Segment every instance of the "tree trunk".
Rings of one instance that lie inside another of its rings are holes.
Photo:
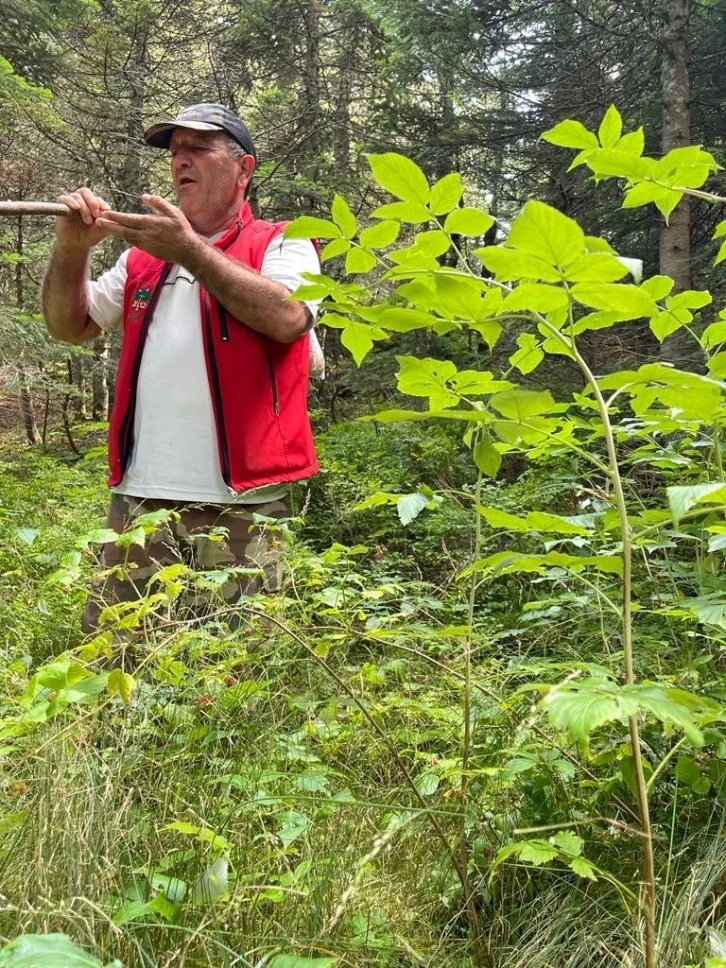
[[[303,155],[310,159],[310,165],[306,173],[306,180],[316,182],[319,171],[319,158],[322,146],[322,118],[320,85],[321,81],[321,64],[320,53],[322,12],[320,0],[309,0],[302,8],[305,39],[303,128],[304,136]],[[308,211],[314,211],[316,206],[316,197],[312,195],[305,200]]]
[[[690,90],[687,34],[690,0],[660,0],[663,25],[661,74],[662,98],[662,149],[664,154],[674,148],[689,145],[691,140],[690,121]],[[691,282],[690,257],[690,209],[688,197],[684,197],[660,231],[660,273],[672,277],[675,283],[673,291],[677,292],[690,288]],[[700,354],[694,340],[682,329],[668,338],[661,345],[660,357],[665,361],[690,367],[700,363]]]
[[[72,359],[71,364],[71,375],[74,388],[73,401],[73,410],[75,418],[79,420],[83,420],[87,419],[87,384],[83,357],[77,357]]]

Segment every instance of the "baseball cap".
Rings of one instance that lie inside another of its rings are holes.
[[[247,153],[256,158],[256,152],[252,135],[245,123],[233,112],[222,104],[200,103],[183,109],[173,120],[158,122],[147,129],[143,136],[147,145],[158,148],[168,148],[173,131],[178,127],[201,131],[224,131],[243,147]]]

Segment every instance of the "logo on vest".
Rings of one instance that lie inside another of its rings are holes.
[[[151,296],[150,290],[146,289],[137,289],[134,294],[131,301],[129,320],[134,322],[139,320],[147,308],[149,304]]]

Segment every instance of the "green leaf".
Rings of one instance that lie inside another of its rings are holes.
[[[440,783],[440,776],[436,772],[426,771],[417,776],[414,781],[417,789],[422,796],[432,796],[437,790]]]
[[[549,391],[512,390],[495,395],[491,400],[492,406],[503,416],[521,422],[530,417],[549,412],[556,404]]]
[[[529,555],[510,551],[502,551],[477,560],[460,573],[461,578],[467,577],[473,573],[483,572],[496,577],[509,574],[524,573],[534,573],[541,575],[553,568],[561,568],[577,573],[591,568],[605,573],[622,575],[623,563],[621,557],[608,555],[582,556],[570,555],[555,551],[540,555],[533,554]]]
[[[716,256],[714,260],[714,265],[718,265],[726,259],[726,240],[720,246]]]
[[[473,237],[484,235],[495,222],[493,217],[480,209],[472,208],[457,208],[448,215],[445,221],[444,230],[450,234],[458,234]]]
[[[339,961],[339,957],[331,957],[313,958],[290,954],[276,954],[265,964],[264,968],[330,968]]]
[[[628,267],[621,262],[617,257],[602,253],[585,253],[577,259],[566,269],[565,278],[570,282],[616,282],[628,274]]]
[[[28,528],[18,528],[16,531],[16,537],[26,545],[31,546],[40,533],[40,529]],[[112,533],[116,536],[116,532]]]
[[[432,504],[432,498],[420,492],[410,494],[401,496],[396,503],[398,516],[401,522],[404,527],[410,523],[426,508]]]
[[[688,786],[693,786],[701,777],[701,771],[692,758],[688,756],[679,756],[674,773],[676,778],[679,782]]]
[[[674,280],[667,276],[655,275],[643,282],[639,287],[655,300],[662,300],[670,293],[674,285]]]
[[[375,209],[372,213],[373,217],[385,219],[392,219],[411,224],[420,224],[429,222],[431,218],[431,213],[425,205],[413,202],[396,202],[386,204]]]
[[[355,235],[357,231],[357,221],[346,200],[337,193],[333,199],[331,210],[333,220],[340,229],[343,236],[347,239],[352,239]]]
[[[365,229],[360,234],[360,241],[361,245],[367,248],[378,249],[384,248],[392,244],[398,237],[400,230],[400,222],[390,220],[381,222]]]
[[[447,360],[443,361],[429,358],[420,359],[416,357],[397,357],[400,368],[397,380],[397,386],[400,391],[410,395],[428,397],[430,401],[430,409],[444,409],[455,406],[461,397],[448,386],[448,381],[458,373],[455,364]]]
[[[575,857],[569,862],[569,866],[573,872],[579,876],[593,881],[597,881],[597,878],[594,866],[587,860],[581,857]]]
[[[522,279],[549,282],[560,282],[563,274],[547,261],[538,257],[516,249],[498,246],[490,246],[474,250],[477,256],[489,271],[493,273],[501,282],[518,281]]]
[[[650,317],[658,313],[658,306],[650,295],[639,287],[629,284],[605,283],[576,283],[571,290],[573,298],[581,304],[597,310],[617,312],[622,319],[634,319],[642,317]]]
[[[391,307],[385,309],[378,321],[381,327],[387,329],[398,332],[407,332],[418,329],[431,327],[441,321],[440,317],[415,309]]]
[[[573,832],[568,830],[558,831],[553,838],[556,845],[566,854],[572,857],[578,857],[582,852],[584,846],[584,842],[582,838]]]
[[[599,127],[598,134],[599,141],[603,148],[611,148],[615,146],[621,137],[622,129],[622,119],[620,114],[613,104],[608,109]]]
[[[463,194],[463,186],[461,175],[457,172],[453,172],[442,177],[432,186],[429,207],[432,213],[437,216],[445,215],[458,206]]]
[[[519,348],[516,352],[509,357],[509,363],[525,375],[536,369],[544,357],[544,353],[540,347],[539,341],[533,334],[521,333],[517,338],[517,344]]]
[[[289,224],[284,231],[284,238],[297,238],[310,239],[337,238],[341,237],[341,230],[337,225],[330,221],[310,216],[301,216]]]
[[[278,824],[277,834],[281,841],[284,849],[286,849],[296,840],[305,834],[309,826],[309,819],[295,810],[287,810],[276,816],[277,826]]]
[[[654,203],[667,220],[669,216],[683,197],[683,192],[673,190],[662,186],[647,182],[640,182],[626,192],[622,207],[628,209]]]
[[[346,320],[341,337],[341,342],[351,353],[356,363],[359,367],[372,348],[375,341],[384,340],[388,338],[384,330],[356,320]],[[325,323],[330,324],[327,318]]]
[[[43,935],[27,934],[17,938],[0,951],[0,968],[102,968],[102,964],[97,957],[86,952],[75,944],[64,934],[51,933]],[[115,960],[105,968],[122,968],[121,963]]]
[[[345,267],[345,271],[348,275],[360,273],[366,273],[376,266],[377,261],[375,256],[361,248],[353,247],[348,252],[346,256]]]
[[[347,239],[337,238],[330,241],[322,250],[320,254],[321,261],[325,261],[343,254],[350,249],[351,244]]]
[[[610,722],[624,722],[638,711],[637,701],[632,697],[625,694],[619,685],[608,680],[591,678],[583,681],[572,680],[555,686],[547,693],[542,702],[555,728],[568,733],[586,746],[590,735],[594,730]]]
[[[598,140],[595,134],[584,127],[581,122],[569,119],[561,122],[541,135],[542,139],[556,146],[584,150],[598,148]]]
[[[109,695],[113,696],[118,695],[126,705],[130,702],[132,695],[136,688],[136,682],[134,677],[118,668],[114,668],[109,674],[106,688]]]
[[[192,901],[194,905],[204,907],[212,906],[229,895],[228,860],[223,856],[215,860],[195,881],[192,888]]]
[[[507,240],[507,246],[536,256],[553,265],[564,267],[575,261],[585,250],[585,238],[584,233],[577,223],[550,206],[535,200],[528,201],[522,211],[515,219]]]
[[[673,486],[666,489],[671,514],[676,525],[691,508],[700,503],[724,503],[726,499],[726,483],[717,481],[695,485]]]
[[[378,155],[370,154],[366,156],[371,167],[374,177],[379,185],[395,197],[407,202],[415,202],[425,205],[429,202],[431,194],[427,179],[422,170],[411,159],[396,153],[387,153]]]
[[[562,288],[544,283],[524,282],[519,285],[503,299],[502,311],[506,313],[527,310],[543,313],[566,310],[569,304],[567,292]]]
[[[532,864],[534,866],[541,866],[546,864],[557,858],[558,854],[558,849],[548,841],[541,839],[534,839],[523,843],[519,846],[519,856],[521,861]]]
[[[494,480],[502,464],[502,456],[490,440],[484,437],[475,444],[473,451],[473,455],[474,461],[477,467],[482,473]]]

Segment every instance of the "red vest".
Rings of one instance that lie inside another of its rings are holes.
[[[303,335],[290,344],[282,344],[260,334],[232,316],[205,289],[200,287],[204,353],[217,433],[220,468],[225,483],[235,492],[271,483],[297,481],[318,472],[307,407],[309,368],[309,336]],[[145,341],[163,285],[173,265],[132,247],[128,257],[128,271],[124,299],[124,332],[116,380],[115,397],[109,432],[109,486],[120,484],[132,450],[137,385]],[[274,224],[254,219],[246,201],[234,226],[214,244],[242,265],[259,273],[269,241],[283,232],[286,223]]]

